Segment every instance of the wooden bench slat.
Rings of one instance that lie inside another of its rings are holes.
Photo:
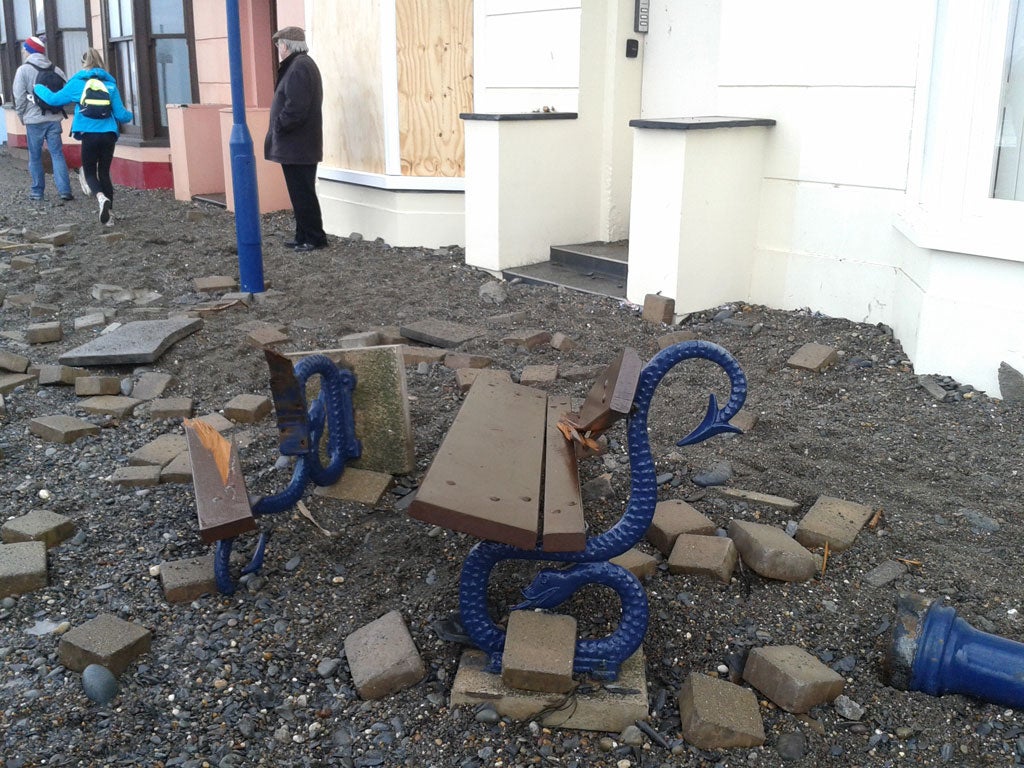
[[[550,396],[548,400],[544,483],[544,501],[542,547],[544,551],[555,552],[583,551],[586,547],[585,521],[580,488],[577,462],[574,444],[566,440],[556,425],[560,418],[571,409],[570,398],[561,396]]]
[[[546,414],[546,392],[516,384],[481,382],[470,390],[408,510],[410,516],[423,521],[525,549],[536,548],[539,527],[542,468]]]

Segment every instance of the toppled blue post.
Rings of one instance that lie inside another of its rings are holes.
[[[949,693],[960,693],[988,702],[1013,708],[1024,709],[1024,644],[976,629],[957,615],[955,609],[940,601],[931,602],[915,595],[901,595],[897,601],[897,617],[886,661],[889,683],[894,687],[909,691],[919,691],[937,696]]]

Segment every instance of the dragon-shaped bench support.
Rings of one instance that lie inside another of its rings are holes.
[[[656,388],[670,368],[689,359],[705,359],[723,368],[732,386],[727,403],[720,409],[712,393],[706,417],[695,430],[677,443],[681,446],[698,443],[716,434],[741,431],[728,422],[743,406],[747,389],[746,378],[736,360],[723,347],[704,341],[689,341],[668,347],[647,363],[641,371],[628,420],[628,445],[631,474],[631,491],[626,510],[618,522],[606,532],[588,539],[583,552],[557,552],[525,549],[485,540],[474,546],[463,565],[460,588],[461,622],[472,642],[489,655],[489,672],[500,672],[506,633],[490,618],[487,603],[488,583],[496,563],[510,559],[572,563],[567,569],[543,569],[523,592],[525,600],[513,609],[554,608],[569,599],[580,588],[589,584],[611,587],[621,598],[622,614],[618,628],[605,638],[577,640],[573,670],[600,679],[615,680],[623,662],[639,648],[646,632],[648,613],[646,593],[637,578],[624,568],[608,562],[638,543],[652,522],[657,500],[656,474],[648,439],[648,411]]]

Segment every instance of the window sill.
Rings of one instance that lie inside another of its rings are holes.
[[[144,139],[138,136],[122,133],[117,144],[139,148],[170,148],[170,142],[168,137],[160,137],[149,139]]]
[[[969,218],[955,215],[943,215],[927,212],[919,207],[909,207],[897,214],[893,223],[895,228],[915,245],[924,249],[984,257],[1024,263],[1024,255],[1021,251],[1020,243],[1024,233],[1021,226],[1015,222],[999,222],[983,217]]]

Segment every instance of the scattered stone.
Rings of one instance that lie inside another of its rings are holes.
[[[45,441],[64,444],[70,444],[83,437],[99,434],[100,430],[98,426],[77,418],[65,415],[54,415],[32,419],[29,423],[29,431]]]
[[[190,418],[193,411],[193,402],[192,398],[186,397],[176,397],[151,400],[149,407],[150,418],[157,419]]]
[[[234,429],[236,425],[221,414],[217,413],[211,413],[199,417],[199,420],[210,426],[218,432],[223,433]]]
[[[33,302],[29,308],[29,318],[51,318],[57,316],[59,312],[59,306],[37,302]]]
[[[494,281],[490,281],[479,287],[478,294],[480,298],[485,303],[500,305],[506,302],[508,298],[507,288],[504,282]]]
[[[47,547],[43,541],[28,541],[0,545],[0,599],[13,595],[22,595],[47,586],[46,553]]]
[[[635,548],[631,548],[624,553],[610,560],[612,564],[620,566],[630,571],[633,575],[642,580],[652,575],[656,572],[658,563],[658,558],[641,550]]]
[[[903,563],[892,560],[888,560],[881,563],[862,577],[864,583],[873,588],[878,589],[892,582],[899,578],[907,572],[907,567]]]
[[[214,566],[214,554],[204,556],[164,562],[160,564],[160,577],[165,597],[170,602],[190,602],[205,594],[216,594],[217,590]]]
[[[864,505],[828,496],[821,496],[815,503],[800,522],[795,535],[796,540],[809,549],[823,546],[827,543],[831,551],[844,551],[852,545],[857,535],[873,514],[872,509]]]
[[[142,401],[149,401],[161,397],[165,391],[177,382],[173,375],[165,373],[148,371],[142,374],[132,387],[131,396]]]
[[[204,327],[202,319],[177,318],[164,320],[134,321],[124,325],[60,356],[59,362],[69,365],[109,365],[146,364],[154,362],[175,343]]]
[[[11,258],[10,263],[10,267],[12,270],[19,271],[31,269],[35,268],[37,264],[37,260],[29,256],[19,255]]]
[[[759,419],[759,415],[748,408],[743,408],[734,416],[730,420],[730,424],[740,429],[743,434],[749,433],[756,425]]]
[[[222,293],[228,291],[234,291],[237,287],[237,282],[235,278],[230,276],[216,275],[204,277],[195,278],[193,282],[195,291],[202,293]]]
[[[729,481],[732,476],[732,468],[729,462],[719,462],[713,467],[697,474],[692,477],[692,482],[701,487],[706,487],[722,485]]]
[[[0,349],[0,369],[16,373],[26,373],[31,362],[29,358],[4,350]]]
[[[478,381],[483,381],[487,383],[512,383],[511,374],[507,370],[464,368],[456,370],[456,383],[459,390],[463,394],[469,391],[472,386]]]
[[[572,338],[561,332],[554,332],[551,337],[550,346],[554,349],[563,352],[567,352],[575,348],[576,344]]]
[[[692,671],[684,682],[678,697],[682,735],[687,741],[701,749],[714,750],[761,746],[765,741],[765,735],[756,697],[753,691],[723,680]]]
[[[192,483],[193,479],[191,464],[191,460],[188,450],[180,454],[162,469],[160,475],[160,483]]]
[[[422,364],[429,365],[442,363],[446,358],[448,354],[447,350],[436,347],[423,347],[404,344],[401,348],[403,359],[404,366],[414,366]]]
[[[113,700],[118,691],[118,684],[117,679],[109,669],[99,664],[89,664],[82,673],[82,681],[83,689],[89,699],[103,706]]]
[[[550,343],[551,339],[551,334],[546,331],[538,329],[525,329],[527,330],[518,331],[508,335],[501,340],[503,344],[505,344],[528,351],[532,351],[539,347]]]
[[[58,649],[60,661],[65,667],[74,671],[82,671],[90,664],[99,664],[106,667],[115,675],[120,675],[133,660],[149,650],[152,632],[140,625],[123,620],[111,614],[101,614],[93,619],[71,630],[61,638]]]
[[[488,356],[464,353],[452,352],[447,352],[444,356],[444,365],[448,368],[454,369],[467,368],[471,368],[482,369],[490,367],[492,363],[492,358]]]
[[[272,328],[264,328],[250,332],[247,337],[250,344],[259,348],[265,348],[289,342],[291,340],[288,335]]]
[[[113,232],[108,232],[100,235],[99,238],[106,243],[111,244],[123,241],[128,236],[122,231],[115,231]]]
[[[776,744],[776,749],[783,760],[788,761],[796,761],[801,759],[805,756],[807,749],[807,739],[802,731],[795,731],[780,735]]]
[[[488,317],[486,320],[488,327],[495,328],[504,328],[512,326],[519,322],[523,322],[529,319],[530,314],[522,310],[517,312],[505,313]]]
[[[26,332],[26,341],[30,344],[38,344],[49,343],[60,341],[63,337],[61,326],[59,321],[36,323],[28,325]]]
[[[664,349],[675,344],[688,341],[692,341],[697,339],[697,335],[691,331],[687,330],[679,330],[660,336],[657,340],[659,349]]]
[[[918,376],[918,384],[931,396],[936,400],[940,402],[947,402],[950,393],[932,376]]]
[[[89,398],[78,403],[78,407],[89,413],[111,416],[122,419],[131,415],[136,407],[141,401],[128,397],[117,395],[103,395]]]
[[[738,558],[736,546],[730,538],[711,535],[693,535],[684,533],[677,536],[667,562],[669,571],[674,574],[691,574],[716,578],[727,585],[730,581]]]
[[[717,525],[683,500],[670,499],[657,503],[652,522],[646,533],[646,539],[663,554],[667,556],[672,552],[677,538],[682,534],[689,534],[699,536],[714,536]]]
[[[733,519],[729,524],[728,532],[745,564],[763,577],[792,582],[803,582],[812,578],[817,570],[817,558],[810,552],[779,529],[771,526]]]
[[[341,350],[356,349],[376,346],[380,344],[380,334],[376,331],[367,331],[363,332],[350,334],[345,335],[338,339],[337,348]]]
[[[108,323],[107,319],[103,313],[92,313],[74,319],[73,324],[74,330],[78,331],[83,330],[91,330],[97,328],[101,328]]]
[[[623,663],[616,683],[583,691],[578,689],[571,695],[571,706],[567,706],[567,694],[521,691],[505,685],[500,676],[486,671],[487,656],[477,649],[466,649],[463,653],[451,690],[450,707],[474,707],[485,705],[495,710],[499,716],[519,722],[535,721],[541,726],[617,733],[648,716],[648,691],[644,668],[644,654],[640,649]]]
[[[222,409],[225,417],[239,423],[253,424],[268,416],[272,409],[272,402],[267,396],[252,394],[240,394],[231,399]]]
[[[816,372],[821,372],[838,362],[838,354],[834,348],[816,343],[808,343],[797,350],[787,361],[787,366],[798,369]]]
[[[74,242],[74,234],[69,230],[60,230],[37,236],[32,241],[52,245],[56,247],[61,247]]]
[[[833,703],[834,709],[839,716],[847,720],[853,721],[857,721],[861,719],[865,713],[865,708],[857,702],[844,694],[838,696]]]
[[[118,467],[110,477],[111,482],[128,487],[151,487],[159,484],[161,479],[161,467],[156,465],[146,465],[144,466],[126,466]]]
[[[560,377],[564,380],[570,382],[582,382],[580,381],[592,382],[606,370],[607,366],[598,364],[587,366],[574,366],[566,368],[560,370]]]
[[[227,303],[237,303],[249,307],[253,302],[253,293],[246,291],[228,291],[221,296],[221,300]]]
[[[0,376],[0,394],[4,395],[9,394],[19,387],[36,381],[37,377],[31,374],[6,374]]]
[[[75,379],[74,385],[76,395],[82,397],[87,397],[107,395],[119,395],[121,390],[119,377],[114,376],[83,376]]]
[[[831,701],[842,693],[845,681],[842,676],[799,647],[790,645],[755,648],[750,651],[743,673],[744,679],[782,709],[795,713],[803,713],[820,704]]]
[[[581,496],[584,501],[593,501],[608,498],[612,495],[614,491],[611,483],[612,473],[605,473],[592,479],[584,484],[581,488]]]
[[[376,507],[394,480],[390,474],[363,470],[350,466],[345,468],[338,482],[330,486],[318,486],[314,488],[314,495],[362,504],[371,508]]]
[[[463,325],[453,322],[435,319],[427,319],[406,325],[400,326],[400,332],[403,337],[429,345],[447,348],[454,348],[465,342],[485,334],[483,329]]]
[[[185,436],[181,434],[164,434],[151,441],[130,454],[128,458],[128,464],[132,466],[154,466],[162,468],[168,464],[179,455],[188,448]]]
[[[85,369],[56,364],[58,365],[47,364],[39,367],[38,378],[39,385],[74,385],[79,377],[90,375]]]
[[[762,506],[780,510],[789,513],[796,512],[800,506],[799,502],[777,496],[723,486],[716,486],[711,489],[717,496],[747,503],[754,506]]]
[[[47,549],[52,548],[73,536],[75,532],[75,525],[71,518],[46,510],[32,510],[26,514],[8,521],[0,529],[0,536],[4,543],[14,543],[30,541],[42,541]]]
[[[574,687],[573,672],[577,623],[574,617],[566,615],[524,610],[515,610],[510,614],[502,660],[501,679],[507,686],[523,690],[556,693],[568,693]]]
[[[415,684],[425,676],[426,670],[403,619],[399,611],[391,611],[378,619],[358,629],[346,637],[344,643],[345,654],[348,660],[353,682],[360,697],[366,700],[379,699]]]
[[[520,383],[527,386],[545,386],[554,383],[558,377],[558,366],[555,364],[545,364],[543,365],[529,365],[524,367],[520,376]]]
[[[673,298],[665,297],[658,294],[646,294],[644,301],[642,315],[642,320],[655,324],[664,324],[668,325],[673,322],[675,306],[675,302]]]

